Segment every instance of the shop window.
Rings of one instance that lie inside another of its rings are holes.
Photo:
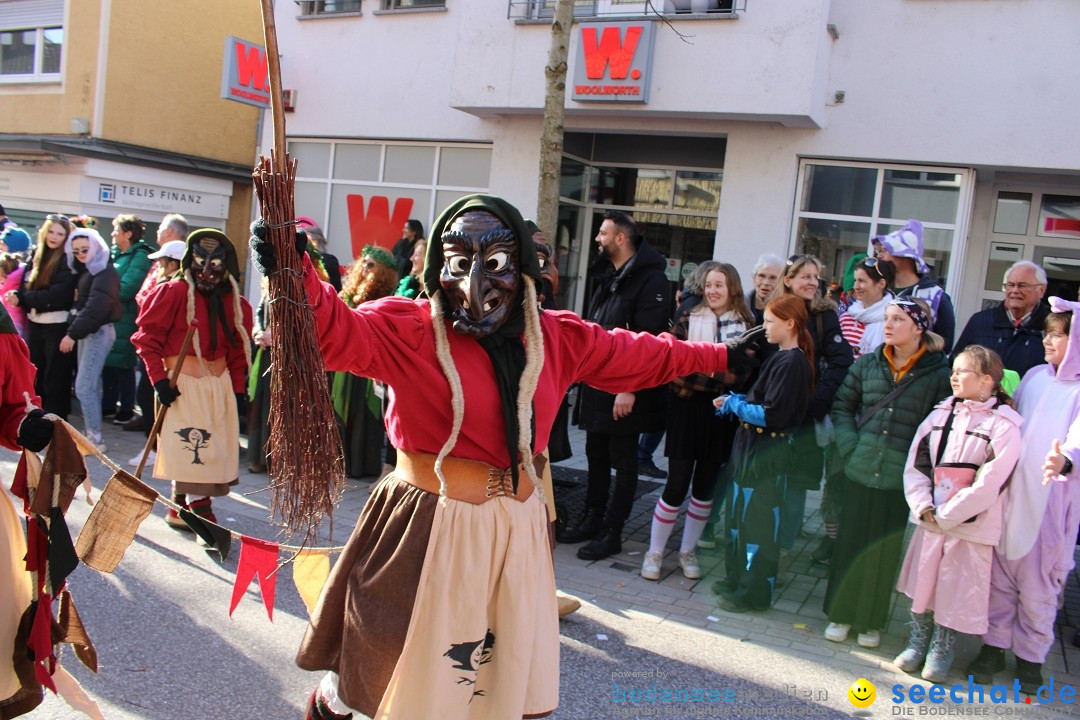
[[[675,182],[674,207],[714,213],[718,212],[722,179],[722,172],[678,171]]]
[[[34,28],[7,30],[0,30],[0,80],[24,82],[28,80],[59,80],[63,42],[63,29],[59,27],[40,27]]]
[[[794,252],[818,256],[826,266],[823,276],[828,282],[838,280],[848,260],[855,254],[867,252],[871,238],[900,228],[911,218],[923,222],[924,259],[931,267],[931,277],[940,284],[945,285],[962,210],[961,196],[968,190],[965,186],[967,175],[962,171],[904,166],[882,166],[805,161],[801,169],[800,196],[797,200],[800,210],[795,222]]]
[[[888,217],[899,218],[917,218],[924,222],[950,222],[955,218],[957,203],[959,196],[960,176],[956,174],[895,170],[886,170],[882,190],[880,215]]]
[[[302,16],[315,16],[348,13],[359,13],[361,10],[361,0],[301,0],[299,3]]]
[[[435,156],[435,148],[430,146],[387,146],[384,174],[384,181],[394,183],[418,183],[430,184],[434,176]]]
[[[329,171],[330,151],[330,145],[326,143],[310,142],[287,142],[289,156],[297,161],[297,175],[303,177],[326,178]]]
[[[445,147],[440,150],[438,177],[437,181],[439,185],[444,186],[475,188],[489,187],[491,159],[492,152],[490,148],[453,148]]]
[[[362,181],[378,181],[379,173],[381,158],[381,149],[380,145],[356,144],[339,144],[335,146],[334,159],[334,179]]]
[[[805,168],[802,210],[808,212],[863,216],[870,215],[873,209],[877,170],[868,168],[822,165],[810,165]]]
[[[1037,234],[1046,237],[1065,237],[1076,239],[1080,236],[1080,196],[1044,194],[1042,198]]]
[[[1027,233],[1032,197],[1032,193],[1012,192],[1003,191],[998,193],[996,204],[993,232],[999,234],[1010,234],[1023,235]]]
[[[564,156],[561,163],[560,184],[560,197],[578,201],[584,201],[587,182],[587,166],[583,163]]]

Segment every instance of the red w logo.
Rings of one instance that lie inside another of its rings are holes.
[[[642,32],[641,26],[628,27],[625,40],[621,40],[619,27],[605,27],[598,43],[596,27],[586,27],[582,29],[582,44],[585,60],[587,78],[595,80],[603,79],[605,68],[610,65],[610,79],[626,79]]]
[[[263,91],[269,91],[268,69],[266,54],[262,49],[254,45],[246,46],[237,41],[235,48],[238,78],[240,85]]]
[[[390,249],[402,235],[402,228],[411,215],[414,200],[408,197],[395,199],[392,217],[389,210],[389,199],[384,196],[372,196],[366,214],[363,195],[348,195],[346,199],[353,259],[359,257],[364,246],[370,244]]]

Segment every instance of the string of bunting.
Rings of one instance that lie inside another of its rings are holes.
[[[253,579],[258,579],[260,592],[268,617],[272,622],[277,570],[292,563],[294,583],[310,614],[329,573],[329,555],[342,552],[344,546],[309,547],[283,544],[242,534],[206,519],[177,504],[125,470],[100,450],[76,429],[65,421],[58,421],[80,453],[96,457],[113,472],[95,503],[88,474],[82,480],[88,503],[94,506],[75,543],[75,552],[83,563],[102,572],[111,573],[117,566],[143,520],[149,515],[155,501],[174,510],[194,532],[207,553],[216,553],[222,562],[228,559],[234,538],[239,540],[241,546],[229,611],[230,617]],[[289,556],[279,562],[279,555],[283,550]]]

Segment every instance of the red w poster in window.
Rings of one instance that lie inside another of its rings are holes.
[[[395,199],[392,215],[389,208],[389,198],[382,196],[371,196],[365,212],[364,195],[348,195],[346,199],[352,255],[353,258],[359,257],[364,245],[374,245],[389,249],[402,237],[402,228],[411,216],[414,200],[407,197]]]

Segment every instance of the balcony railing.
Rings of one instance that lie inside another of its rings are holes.
[[[668,19],[715,17],[737,17],[738,13],[745,11],[748,0],[574,0],[574,17],[579,18],[617,19],[627,17],[662,16]],[[556,0],[508,0],[508,18],[521,21],[538,21],[553,18]]]

